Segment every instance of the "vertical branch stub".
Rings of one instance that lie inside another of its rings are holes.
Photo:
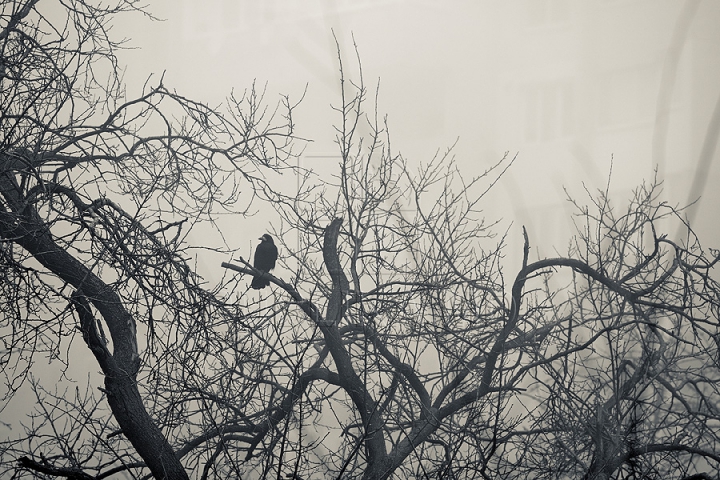
[[[332,280],[332,289],[326,313],[326,322],[329,324],[337,324],[341,319],[343,312],[343,302],[349,291],[349,282],[341,267],[337,250],[337,244],[340,228],[343,222],[342,218],[335,218],[325,230],[323,246],[323,254],[324,262]]]

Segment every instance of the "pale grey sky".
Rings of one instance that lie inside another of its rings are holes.
[[[583,183],[592,189],[605,187],[612,157],[613,175],[611,188],[620,204],[643,179],[650,179],[657,162],[666,181],[666,199],[672,203],[686,204],[712,113],[720,92],[720,3],[713,0],[610,0],[408,1],[404,0],[316,1],[151,0],[149,10],[166,21],[153,23],[136,16],[118,25],[139,49],[123,53],[131,95],[150,72],[165,73],[165,84],[208,103],[220,103],[231,89],[241,90],[256,82],[268,85],[269,99],[282,92],[297,99],[308,84],[307,96],[295,118],[301,135],[315,140],[306,150],[307,156],[333,153],[333,122],[338,119],[329,104],[338,102],[337,56],[332,31],[338,36],[346,65],[353,65],[352,34],[358,45],[368,86],[380,81],[380,113],[388,113],[394,148],[411,162],[425,161],[460,138],[454,153],[467,175],[477,174],[508,151],[519,156],[516,164],[500,183],[494,205],[486,205],[489,217],[503,217],[516,223],[515,240],[521,224],[527,225],[533,245],[545,256],[565,249],[571,233],[571,219],[563,188],[581,196]],[[717,246],[720,241],[716,219],[720,203],[716,187],[720,175],[716,160],[702,177],[708,179],[695,224],[708,244]]]
[[[489,217],[515,222],[508,238],[511,252],[521,253],[521,225],[527,225],[535,255],[552,256],[555,249],[564,253],[571,234],[572,220],[563,187],[580,197],[584,183],[591,189],[604,187],[613,158],[612,192],[620,204],[627,198],[630,189],[651,176],[657,160],[661,160],[668,202],[686,204],[695,175],[708,180],[694,225],[706,246],[720,247],[718,216],[720,209],[718,150],[705,138],[720,95],[720,3],[716,0],[418,0],[205,0],[149,0],[149,10],[166,21],[154,23],[136,14],[116,21],[117,35],[130,37],[136,49],[123,52],[129,96],[137,95],[148,75],[165,73],[165,85],[209,104],[220,104],[232,89],[243,90],[255,81],[268,84],[269,100],[282,93],[297,99],[307,87],[307,95],[296,116],[299,134],[314,140],[306,149],[307,156],[333,154],[333,124],[338,118],[329,105],[338,102],[338,65],[332,30],[337,34],[347,66],[353,64],[352,34],[362,57],[366,83],[372,86],[380,79],[380,113],[388,113],[394,149],[414,164],[427,160],[459,139],[454,153],[467,176],[478,174],[508,151],[519,159],[499,185],[492,202],[484,206]],[[242,221],[230,238],[249,253],[266,227],[267,216]],[[210,280],[223,274],[219,258],[200,265],[201,273]],[[701,163],[702,151],[713,153]],[[518,262],[509,255],[506,262]]]

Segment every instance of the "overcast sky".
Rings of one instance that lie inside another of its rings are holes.
[[[116,25],[139,49],[123,53],[130,95],[135,93],[149,73],[165,73],[165,84],[199,100],[219,104],[232,89],[243,90],[255,82],[268,85],[269,99],[281,93],[298,99],[307,86],[307,95],[295,118],[301,135],[314,140],[305,156],[334,154],[332,125],[338,118],[329,105],[338,102],[338,67],[334,31],[347,65],[354,61],[352,36],[358,45],[368,86],[380,82],[379,111],[388,114],[394,149],[411,162],[426,161],[459,139],[455,152],[460,165],[469,176],[479,173],[507,152],[518,155],[516,164],[498,186],[501,195],[487,208],[492,218],[501,217],[528,227],[533,245],[544,255],[565,251],[571,232],[572,220],[564,189],[581,196],[584,184],[592,189],[604,187],[613,162],[612,190],[620,204],[643,179],[650,179],[657,164],[666,183],[666,198],[673,203],[687,203],[713,109],[720,93],[720,2],[709,0],[587,0],[433,1],[371,0],[323,1],[277,0],[255,1],[215,0],[202,2],[151,0],[148,8],[164,22],[151,22],[134,16]],[[701,173],[708,181],[698,213],[706,244],[718,246],[717,216],[719,204],[717,163],[712,157]],[[256,242],[254,232],[242,241]]]
[[[536,256],[564,253],[572,232],[572,216],[563,188],[580,197],[585,184],[591,189],[604,187],[613,161],[612,192],[619,204],[659,166],[666,183],[666,201],[685,205],[698,178],[706,180],[694,225],[706,246],[720,247],[718,220],[720,205],[717,139],[707,134],[720,94],[720,3],[716,0],[475,0],[464,1],[350,0],[339,1],[289,0],[148,0],[150,11],[165,21],[155,23],[135,14],[117,20],[115,35],[129,37],[135,49],[122,52],[130,97],[138,94],[148,75],[165,73],[165,85],[209,105],[221,103],[229,92],[267,83],[269,100],[285,94],[298,99],[307,88],[307,94],[295,118],[300,135],[313,140],[306,150],[307,157],[333,154],[333,123],[339,119],[329,106],[338,102],[338,66],[334,30],[347,65],[354,60],[352,35],[357,42],[368,86],[380,82],[379,112],[388,114],[394,149],[415,165],[458,141],[454,154],[467,176],[477,175],[508,151],[518,162],[497,185],[498,195],[484,208],[491,219],[502,217],[512,224],[508,247],[512,253],[505,261],[517,264],[521,249],[521,225],[527,226]],[[227,237],[250,252],[262,232],[269,230],[266,215],[236,222],[237,230]],[[211,281],[222,275],[221,258],[199,264],[201,273]],[[304,160],[329,169],[336,160]],[[204,238],[197,236],[189,240],[203,245]]]

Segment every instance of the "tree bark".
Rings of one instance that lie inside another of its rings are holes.
[[[187,480],[188,476],[167,440],[146,411],[137,386],[136,375],[139,368],[139,359],[136,333],[135,320],[123,305],[120,297],[111,288],[73,256],[55,243],[49,230],[32,206],[24,205],[20,196],[20,188],[9,173],[0,174],[0,193],[13,211],[0,207],[0,236],[21,246],[46,268],[76,289],[76,293],[73,297],[75,307],[78,312],[84,339],[98,361],[105,376],[105,388],[109,405],[122,431],[145,462],[156,479],[177,480]],[[100,312],[109,329],[114,350],[112,355],[89,325],[94,325],[90,303]]]

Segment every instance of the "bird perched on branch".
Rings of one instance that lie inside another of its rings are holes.
[[[277,248],[274,244],[272,237],[269,234],[265,234],[260,238],[261,242],[256,248],[254,259],[254,268],[264,273],[267,273],[274,268],[278,256],[278,252]],[[251,283],[251,287],[254,289],[262,289],[270,284],[269,280],[260,276],[255,275]]]

